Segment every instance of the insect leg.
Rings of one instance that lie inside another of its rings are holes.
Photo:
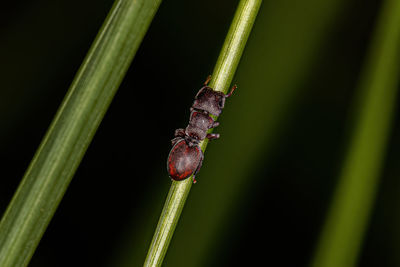
[[[200,159],[199,164],[196,169],[194,173],[193,174],[193,183],[197,183],[196,179],[195,178],[196,175],[199,171],[202,165],[202,164],[204,157],[203,153],[200,149],[201,156]]]
[[[218,139],[220,136],[219,134],[215,133],[210,133],[208,134],[207,134],[206,138],[208,138],[210,140]]]

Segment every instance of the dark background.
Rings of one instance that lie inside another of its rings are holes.
[[[208,146],[203,167],[197,178],[198,182],[192,189],[164,262],[168,266],[308,266],[339,175],[351,134],[355,90],[381,4],[378,0],[277,1],[265,0],[234,80],[239,86],[233,97],[228,100],[217,131],[222,137]],[[163,2],[77,172],[31,261],[30,266],[141,266],[143,262],[171,182],[166,173],[166,160],[174,130],[187,124],[193,97],[213,68],[237,5],[236,1],[167,1]],[[0,209],[4,211],[105,17],[113,1],[41,1],[9,1],[1,8],[0,23],[1,88],[0,93],[0,160],[1,164]],[[377,197],[361,250],[359,266],[400,266],[399,195],[399,121],[395,115]]]

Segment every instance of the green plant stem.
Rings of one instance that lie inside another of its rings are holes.
[[[245,46],[255,20],[262,1],[260,0],[241,0],[236,11],[233,21],[231,25],[215,67],[212,76],[209,86],[216,90],[226,94],[228,90],[238,65]],[[166,200],[154,235],[145,261],[144,266],[160,266],[162,263],[182,210],[192,185],[192,177],[180,182],[173,181]],[[208,142],[206,138],[200,145],[203,152],[205,151]]]
[[[400,29],[400,2],[396,0],[387,0],[382,8],[370,51],[359,85],[359,104],[358,115],[350,147],[326,222],[321,235],[313,261],[312,266],[319,267],[356,266],[358,254],[373,205],[377,188],[393,114],[399,81]]]
[[[36,153],[0,223],[0,266],[26,266],[30,259],[67,188],[77,168],[132,60],[157,10],[161,0],[116,0],[76,76],[67,94]]]

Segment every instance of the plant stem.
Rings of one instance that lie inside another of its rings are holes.
[[[349,150],[329,213],[318,244],[312,266],[319,267],[356,266],[358,254],[373,205],[378,185],[378,181],[384,157],[386,145],[390,131],[393,114],[399,82],[400,28],[400,2],[396,0],[388,0],[383,4],[366,64],[361,77],[359,87],[359,106],[356,123]]]
[[[236,11],[233,21],[231,25],[215,67],[213,73],[210,85],[214,90],[222,92],[226,94],[228,90],[242,54],[255,20],[262,1],[260,0],[241,0]],[[173,181],[170,189],[153,238],[145,261],[144,266],[160,266],[162,263],[182,210],[192,185],[192,176],[187,179],[179,182]],[[208,142],[206,138],[200,145],[203,152],[205,151]]]
[[[57,113],[38,149],[0,223],[0,266],[27,266],[42,236],[69,184],[111,101],[123,78],[162,0],[116,0],[87,55]]]

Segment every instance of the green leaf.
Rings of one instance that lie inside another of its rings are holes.
[[[114,4],[76,76],[51,125],[38,149],[0,223],[0,266],[26,266],[30,259],[67,188],[112,99],[128,68],[162,0],[118,0]]]

